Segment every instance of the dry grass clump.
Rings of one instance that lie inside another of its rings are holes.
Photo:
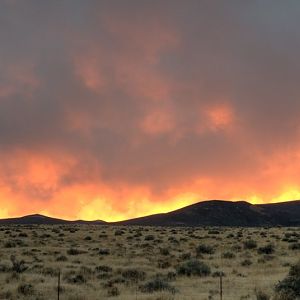
[[[34,295],[35,291],[33,286],[32,284],[22,283],[24,284],[20,284],[17,289],[18,293],[24,296],[30,296]]]
[[[244,249],[253,249],[257,248],[257,242],[251,239],[244,241]]]
[[[298,263],[292,266],[291,267],[289,272],[286,278],[285,278],[277,284],[275,288],[277,295],[276,294],[276,299],[281,300],[291,300],[300,299],[300,260]]]
[[[173,295],[176,291],[176,290],[173,286],[169,284],[169,282],[161,278],[155,278],[153,279],[148,281],[144,284],[139,287],[140,290],[144,293],[150,293],[166,291],[172,293]]]
[[[256,300],[269,300],[271,298],[270,295],[263,291],[259,289],[255,289],[255,292]]]
[[[85,252],[76,248],[71,248],[67,250],[67,254],[70,255],[78,255],[83,253]]]
[[[25,265],[25,261],[23,260],[19,260],[13,255],[11,255],[10,258],[12,265],[11,269],[13,272],[20,273],[24,272],[28,267]]]
[[[177,274],[179,275],[194,276],[198,276],[202,277],[207,276],[211,273],[211,270],[209,266],[203,262],[198,260],[190,260],[188,261],[183,263],[177,266]]]
[[[237,256],[233,253],[229,251],[222,253],[222,258],[227,259],[232,259],[236,257]]]
[[[201,256],[201,254],[214,254],[215,252],[214,248],[212,246],[203,244],[200,244],[196,249],[196,254],[199,256]]]
[[[274,245],[270,243],[269,244],[262,247],[259,247],[257,251],[258,251],[258,254],[268,254],[266,255],[274,253],[275,249]]]

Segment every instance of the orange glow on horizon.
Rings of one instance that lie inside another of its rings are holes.
[[[41,201],[37,199],[31,200],[25,198],[21,195],[13,195],[12,191],[1,187],[0,190],[0,195],[3,200],[3,207],[0,211],[0,218],[18,217],[24,215],[37,213],[53,217],[74,220],[78,219],[89,220],[117,221],[150,215],[160,213],[166,213],[202,201],[216,199],[222,200],[237,201],[245,200],[253,204],[259,204],[281,202],[300,199],[300,189],[294,188],[282,192],[277,195],[269,196],[265,196],[257,194],[243,195],[240,197],[214,197],[213,194],[204,193],[201,195],[196,192],[178,192],[171,191],[169,195],[166,193],[167,199],[153,196],[147,188],[134,188],[130,189],[124,188],[120,191],[115,191],[111,188],[103,186],[99,187],[92,184],[74,186],[60,190],[50,199],[45,201]],[[25,204],[30,202],[30,207]],[[118,201],[119,198],[123,201]]]
[[[293,182],[294,174],[294,168],[298,155],[290,151],[284,154],[270,156],[259,179],[247,173],[238,180],[227,178],[221,175],[212,177],[200,177],[182,181],[182,177],[174,186],[159,190],[154,189],[152,184],[136,184],[118,180],[108,182],[102,178],[102,168],[97,162],[92,160],[88,168],[77,157],[66,154],[50,152],[45,155],[22,151],[17,151],[9,154],[13,155],[13,161],[7,156],[2,156],[0,172],[0,197],[2,201],[2,207],[0,211],[0,218],[14,217],[28,214],[39,213],[54,217],[72,220],[77,219],[115,221],[139,217],[152,214],[169,212],[197,202],[211,199],[230,200],[235,201],[244,200],[254,204],[279,202],[300,199],[300,187]],[[283,177],[291,183],[282,184]],[[290,166],[285,162],[290,159]]]

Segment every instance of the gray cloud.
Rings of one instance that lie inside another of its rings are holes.
[[[198,178],[210,178],[217,185],[223,177],[225,183],[249,179],[249,190],[264,193],[263,189],[253,183],[256,176],[262,176],[265,164],[261,162],[286,151],[296,151],[298,144],[300,107],[298,81],[300,70],[298,55],[300,49],[299,18],[300,5],[298,1],[228,1],[224,2],[204,1],[73,1],[2,1],[0,5],[0,68],[0,152],[12,161],[14,151],[41,153],[54,159],[57,153],[76,159],[76,163],[64,173],[54,191],[79,182],[101,182],[110,185],[121,183],[132,185],[145,185],[155,193],[162,193],[173,186],[189,185]],[[11,168],[10,173],[22,171]],[[51,187],[49,197],[54,195]],[[15,188],[11,181],[7,185]]]

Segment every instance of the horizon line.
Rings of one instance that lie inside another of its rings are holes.
[[[86,220],[82,219],[74,219],[62,218],[51,215],[39,213],[32,213],[24,215],[19,216],[15,216],[3,218],[0,218],[0,220],[18,219],[21,218],[33,216],[39,216],[71,222],[80,222],[78,221],[87,222],[104,222],[110,224],[131,220],[142,218],[156,215],[165,214],[172,212],[191,206],[201,203],[208,202],[216,201],[225,202],[245,202],[252,205],[266,205],[277,204],[281,204],[289,202],[293,202],[300,201],[300,199],[295,199],[283,201],[264,203],[253,203],[249,202],[246,200],[235,200],[215,199],[210,199],[206,200],[201,200],[197,202],[171,210],[170,211],[153,214],[139,216],[131,218],[119,220],[117,221],[106,221],[103,219]]]

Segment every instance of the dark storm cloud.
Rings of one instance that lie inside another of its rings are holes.
[[[239,197],[251,192],[271,195],[257,184],[255,178],[263,175],[267,164],[273,164],[268,160],[282,153],[296,151],[298,144],[300,107],[298,81],[300,73],[298,54],[300,49],[299,20],[300,5],[298,1],[189,1],[2,1],[0,5],[0,152],[9,162],[19,152],[21,162],[38,153],[52,162],[57,160],[57,156],[72,159],[73,163],[67,164],[63,171],[58,167],[53,171],[57,176],[54,186],[43,188],[41,199],[52,199],[57,192],[73,184],[90,182],[114,186],[118,184],[145,186],[157,196],[177,185],[187,192],[191,184],[201,178],[207,178],[217,186],[222,180],[231,187],[234,181],[249,180],[249,189],[245,193],[241,191],[223,194],[230,197]],[[20,183],[15,175],[23,172],[13,164],[2,171],[3,185],[16,190]],[[22,181],[22,191],[36,191],[36,183]],[[117,202],[112,198],[112,207]]]

